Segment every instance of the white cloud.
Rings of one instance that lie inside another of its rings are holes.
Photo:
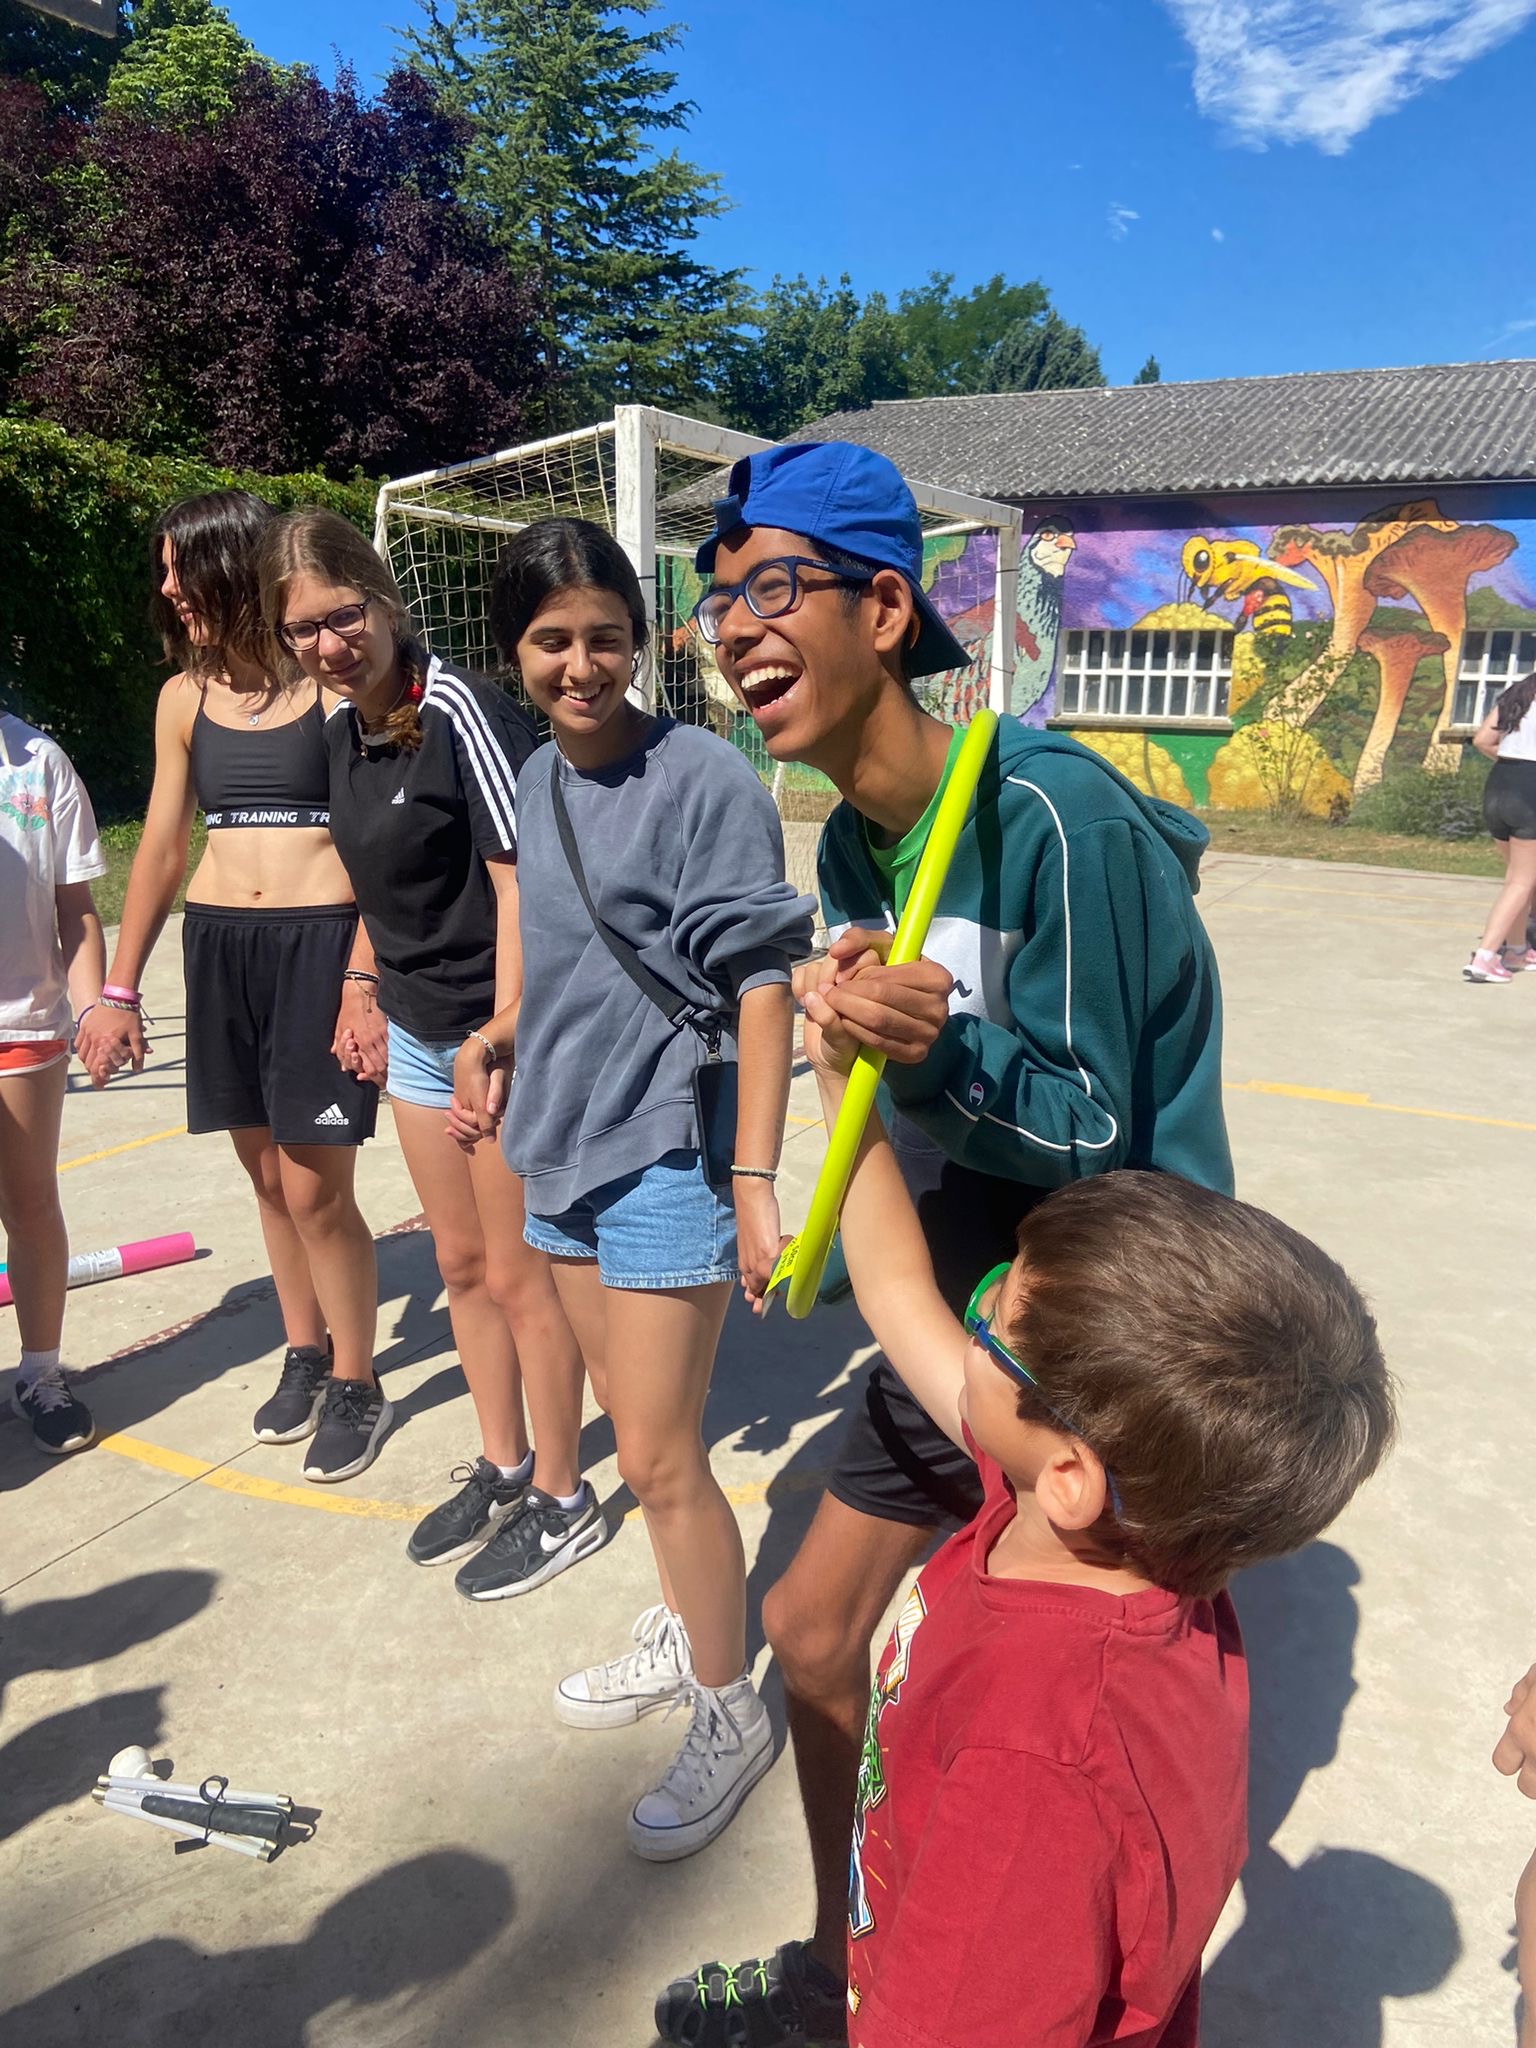
[[[1225,238],[1225,233],[1220,227],[1213,227],[1211,230],[1211,237],[1215,242],[1220,243],[1224,242]]]
[[[1480,353],[1484,355],[1492,355],[1520,336],[1536,330],[1536,316],[1509,319],[1494,337],[1482,345]]]
[[[1201,112],[1224,123],[1243,141],[1259,147],[1271,141],[1310,142],[1327,154],[1342,154],[1360,133],[1434,83],[1451,77],[1513,36],[1536,17],[1536,0],[1354,0],[1353,6],[1326,8],[1311,0],[1164,0],[1194,53],[1194,93]]]
[[[1138,221],[1140,217],[1138,212],[1118,202],[1112,202],[1109,207],[1107,217],[1109,233],[1114,239],[1122,240],[1129,234],[1130,224]]]

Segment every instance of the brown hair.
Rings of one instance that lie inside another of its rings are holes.
[[[290,581],[300,573],[313,574],[329,584],[353,588],[379,605],[389,618],[403,675],[411,688],[385,720],[381,733],[388,742],[413,752],[422,742],[418,697],[426,676],[427,652],[387,563],[353,524],[342,515],[321,507],[305,507],[276,518],[263,537],[257,561],[261,618],[272,660],[290,673],[295,661],[279,637]]]
[[[1271,1215],[1168,1174],[1124,1170],[1069,1184],[1028,1214],[1019,1227],[1022,1301],[1006,1340],[1039,1379],[1041,1394],[1098,1455],[1114,1482],[1118,1505],[1105,1522],[1132,1564],[1158,1585],[1185,1595],[1212,1596],[1236,1569],[1301,1548],[1331,1522],[1383,1457],[1395,1434],[1394,1398],[1372,1315],[1345,1272],[1313,1243]],[[1044,1420],[1028,1389],[1020,1390],[1020,1415]]]
[[[231,489],[212,492],[175,502],[162,513],[150,531],[149,550],[151,585],[150,618],[168,660],[194,679],[205,682],[225,672],[230,655],[273,669],[262,622],[256,568],[258,546],[278,515],[268,503],[248,492]],[[201,644],[191,640],[173,604],[162,592],[167,543],[172,550],[177,581],[187,604],[203,624],[206,640]]]
[[[1519,728],[1536,697],[1536,673],[1532,673],[1510,685],[1501,695],[1495,707],[1497,730],[1507,736]]]

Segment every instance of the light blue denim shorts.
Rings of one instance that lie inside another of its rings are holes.
[[[448,1110],[453,1090],[454,1062],[463,1042],[462,1037],[449,1043],[420,1041],[393,1020],[387,1020],[388,1057],[387,1092],[391,1098],[415,1105]]]
[[[658,1291],[735,1280],[738,1276],[735,1207],[706,1182],[698,1152],[678,1149],[649,1166],[586,1193],[568,1210],[556,1216],[525,1215],[525,1242],[554,1257],[597,1261],[602,1284],[611,1288]]]

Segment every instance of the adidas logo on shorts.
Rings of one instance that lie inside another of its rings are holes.
[[[406,797],[402,786],[395,794],[391,800],[392,805],[403,805]]]
[[[334,1103],[314,1119],[315,1125],[325,1127],[346,1127],[350,1120],[338,1104]]]

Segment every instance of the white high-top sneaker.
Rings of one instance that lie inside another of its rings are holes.
[[[683,1621],[662,1603],[643,1612],[633,1626],[634,1648],[620,1657],[573,1674],[558,1683],[554,1697],[555,1715],[567,1725],[586,1729],[629,1725],[649,1712],[670,1707],[692,1678],[691,1652]]]
[[[685,1691],[692,1709],[689,1730],[678,1753],[657,1787],[642,1797],[633,1810],[628,1829],[630,1846],[643,1859],[659,1862],[681,1859],[703,1848],[725,1829],[752,1787],[773,1763],[773,1737],[768,1715],[748,1676],[727,1687],[715,1690],[689,1682]]]

